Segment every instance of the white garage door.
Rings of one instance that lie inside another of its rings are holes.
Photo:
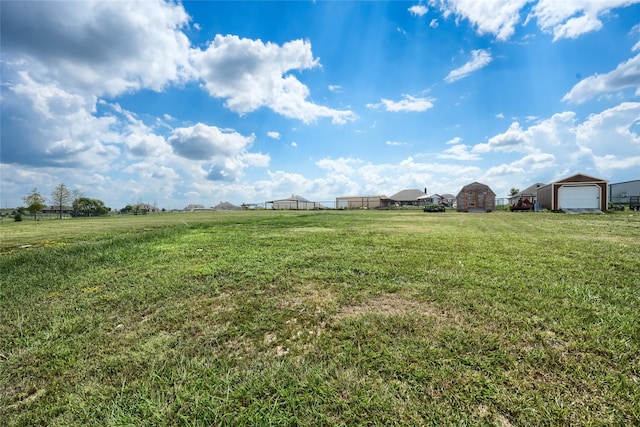
[[[558,207],[561,209],[593,208],[598,209],[600,208],[600,199],[599,201],[600,190],[598,186],[592,185],[588,186],[561,186],[558,193]]]

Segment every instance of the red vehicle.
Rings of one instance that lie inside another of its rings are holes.
[[[534,203],[532,203],[529,199],[525,198],[525,199],[520,198],[518,201],[510,206],[510,210],[511,212],[518,211],[533,211],[534,209]]]

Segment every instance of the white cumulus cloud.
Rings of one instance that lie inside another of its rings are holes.
[[[640,53],[634,57],[618,65],[616,69],[608,73],[599,75],[593,75],[582,80],[578,83],[563,97],[563,101],[566,101],[578,104],[585,102],[595,96],[601,94],[605,94],[621,90],[627,88],[635,88],[635,95],[640,97]]]
[[[437,4],[445,17],[453,15],[463,19],[467,19],[470,23],[476,27],[479,34],[492,34],[499,40],[506,40],[513,35],[516,26],[520,20],[520,10],[531,0],[489,1],[467,0],[433,0],[433,4]]]
[[[618,159],[632,158],[640,156],[640,136],[637,132],[640,125],[640,102],[625,102],[600,113],[591,115],[575,129],[578,144],[592,152],[595,156],[603,158],[608,155]]]
[[[444,150],[442,153],[437,155],[438,158],[444,159],[465,160],[463,161],[474,160],[480,160],[481,158],[478,154],[470,151],[471,147],[467,145],[463,144],[456,144],[449,148]]]
[[[148,1],[112,2],[96,1],[68,2],[2,2],[2,37],[3,59],[11,70],[26,70],[34,80],[45,82],[55,82],[66,90],[97,95],[118,95],[128,91],[146,88],[158,91],[171,82],[189,80],[193,72],[189,60],[189,40],[181,30],[189,23],[189,18],[181,4],[152,0]]]
[[[408,10],[412,15],[420,16],[421,17],[427,14],[428,10],[426,6],[422,5],[416,5],[409,7]]]
[[[297,40],[287,42],[282,45],[239,37],[234,35],[216,35],[214,39],[204,51],[193,51],[192,58],[206,89],[211,96],[225,99],[225,105],[231,110],[241,114],[247,113],[262,107],[268,107],[277,113],[289,118],[299,119],[306,123],[315,122],[318,118],[325,117],[331,118],[334,123],[341,124],[355,119],[355,114],[348,110],[337,110],[307,101],[310,89],[289,72],[312,69],[320,66],[319,60],[313,57],[309,41]]]
[[[537,4],[533,7],[530,16],[526,19],[536,18],[539,27],[544,31],[554,34],[554,41],[565,38],[576,38],[588,32],[596,31],[602,28],[601,16],[607,14],[611,9],[628,6],[638,2],[638,0],[576,0],[568,1],[546,0],[539,0]]]

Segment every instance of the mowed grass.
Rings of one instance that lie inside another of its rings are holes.
[[[544,213],[428,214],[417,211],[261,212],[170,214],[140,217],[0,223],[0,425],[158,425],[496,425],[505,426],[580,425],[640,425],[640,214],[576,215]]]

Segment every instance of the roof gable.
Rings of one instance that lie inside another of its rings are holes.
[[[403,190],[389,197],[391,200],[400,201],[414,201],[425,194],[423,191],[416,189],[406,189],[408,190]]]
[[[291,202],[295,201],[302,202],[309,202],[309,200],[308,200],[303,197],[299,195],[292,194],[292,196],[286,199],[281,199],[277,200],[269,201],[266,203],[286,202]]]
[[[229,202],[220,202],[220,203],[212,208],[215,210],[228,210],[239,209],[239,207]]]
[[[510,196],[513,197],[518,197],[523,196],[536,195],[539,188],[540,188],[546,185],[543,183],[537,183],[528,187],[523,190],[518,192],[515,196]]]
[[[384,195],[360,195],[358,196],[342,196],[335,198],[338,199],[342,200],[347,199],[356,199],[375,198],[386,199],[388,198]]]
[[[561,183],[582,182],[606,182],[605,180],[598,178],[597,178],[582,174],[576,174],[569,177],[556,181],[556,183]]]
[[[473,183],[467,185],[462,188],[458,195],[458,196],[465,191],[472,191],[477,190],[488,191],[495,196],[495,194],[491,188],[488,185],[477,182],[473,182]]]

